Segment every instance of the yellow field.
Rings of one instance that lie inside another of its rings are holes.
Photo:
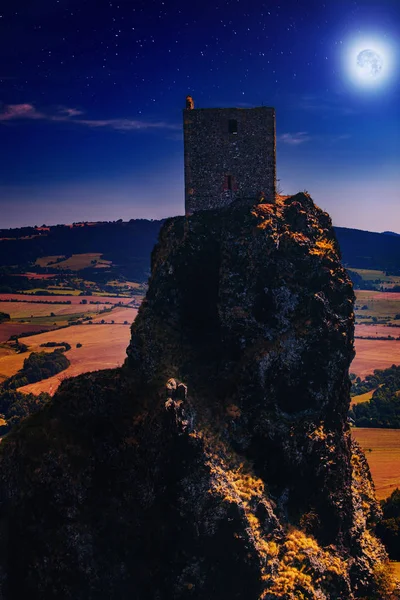
[[[351,398],[351,406],[354,405],[364,402],[369,401],[372,397],[377,388],[363,394],[355,396]]]
[[[371,471],[375,486],[377,498],[383,499],[389,496],[396,487],[400,487],[400,430],[392,429],[352,428],[352,436],[357,440],[365,452]]]
[[[29,346],[30,351],[54,350],[54,348],[41,348],[39,344],[51,341],[66,341],[73,347],[65,353],[71,363],[68,369],[51,378],[20,388],[21,391],[30,392],[37,394],[43,391],[53,394],[64,378],[76,376],[86,372],[116,367],[122,364],[126,357],[126,349],[130,340],[130,326],[118,324],[112,325],[105,325],[96,324],[90,325],[72,326],[65,329],[48,332],[34,336],[24,338],[24,342]],[[18,360],[21,368],[23,360],[28,354],[14,355],[14,373]],[[82,348],[76,348],[76,343],[82,343]],[[0,361],[0,371],[4,370]]]

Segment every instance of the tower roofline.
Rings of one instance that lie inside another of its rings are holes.
[[[275,110],[275,107],[269,106],[242,107],[232,106],[230,107],[217,107],[195,108],[191,108],[193,109],[185,108],[184,110],[206,111],[214,111],[219,110],[223,111],[234,110],[241,110],[245,111],[254,110],[266,109],[271,110]]]

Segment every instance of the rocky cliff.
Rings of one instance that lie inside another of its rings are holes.
[[[347,421],[349,390],[348,368],[353,357],[353,289],[341,261],[329,216],[316,207],[308,195],[300,194],[271,204],[208,211],[166,221],[152,256],[152,273],[148,293],[134,324],[126,364],[119,370],[89,374],[63,383],[50,405],[26,421],[3,442],[1,456],[0,566],[3,597],[40,599],[231,600],[396,598],[392,584],[385,571],[386,554],[369,529],[379,516],[368,467],[360,450],[352,444]]]

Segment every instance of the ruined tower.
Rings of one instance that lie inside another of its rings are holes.
[[[186,100],[186,107],[183,112],[184,124],[185,190],[185,211],[188,216],[197,211],[227,206],[234,201],[253,204],[263,198],[268,202],[274,202],[276,189],[276,152],[275,109],[270,107],[242,108],[217,108],[195,109],[193,100],[189,95]]]

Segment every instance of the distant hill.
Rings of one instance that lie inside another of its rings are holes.
[[[121,220],[114,222],[78,223],[71,225],[44,226],[7,230],[0,230],[0,267],[12,268],[16,265],[29,270],[39,257],[63,255],[67,257],[73,254],[100,253],[103,259],[111,261],[115,270],[124,277],[137,281],[146,281],[150,270],[150,256],[163,221],[139,219],[126,222]],[[336,227],[335,230],[342,252],[343,263],[348,267],[400,272],[400,235],[391,232],[377,233],[348,228]]]
[[[11,267],[17,265],[21,268],[32,270],[32,266],[38,258],[46,256],[63,256],[68,257],[74,254],[95,253],[101,254],[103,259],[112,262],[122,276],[138,281],[145,281],[148,276],[150,265],[150,255],[163,221],[158,221],[140,219],[127,222],[121,220],[114,222],[80,223],[69,225],[64,225],[36,227],[8,230],[0,230],[0,267]]]
[[[336,227],[335,230],[341,249],[343,262],[348,267],[381,270],[393,272],[400,272],[400,236],[396,234],[379,233],[371,232],[348,228]]]
[[[395,232],[390,231],[386,231],[382,233],[386,235],[399,236],[400,238],[400,234],[399,234]]]

